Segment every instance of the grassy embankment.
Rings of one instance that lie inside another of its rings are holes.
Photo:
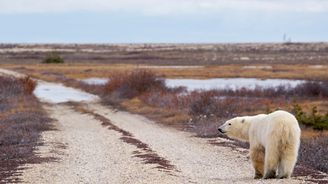
[[[35,152],[36,146],[41,143],[39,141],[41,132],[53,129],[50,119],[42,108],[40,103],[33,94],[33,91],[36,85],[36,82],[27,77],[19,79],[15,78],[0,76],[0,154],[0,183],[10,183],[19,182],[17,178],[21,173],[21,169],[17,170],[19,166],[29,163],[38,163],[44,161],[48,161],[54,158],[40,158]]]

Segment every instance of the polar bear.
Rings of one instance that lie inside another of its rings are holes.
[[[300,141],[301,131],[297,119],[291,114],[285,111],[280,110],[267,114],[261,114],[254,116],[249,116],[237,117],[227,121],[218,129],[221,133],[225,134],[229,137],[244,141],[249,141],[250,145],[250,155],[255,172],[255,179],[264,178],[264,179],[275,178],[290,178],[297,160]]]

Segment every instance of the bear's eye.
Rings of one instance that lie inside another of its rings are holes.
[[[231,123],[227,124],[230,125],[231,125]]]

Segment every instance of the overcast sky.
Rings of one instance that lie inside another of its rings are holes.
[[[228,42],[282,42],[284,33],[293,41],[328,41],[328,0],[323,0],[0,0],[0,42],[24,42],[35,43],[54,42],[67,43],[71,42],[78,43],[107,43],[182,42],[209,42],[213,43]]]

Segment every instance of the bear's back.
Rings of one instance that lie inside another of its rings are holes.
[[[290,137],[298,138],[300,137],[301,131],[297,120],[294,115],[288,112],[280,110],[268,114],[266,118],[266,123],[269,123],[268,133],[272,135],[273,134],[278,137],[285,138],[292,138]]]
[[[271,122],[281,122],[291,124],[297,124],[298,126],[298,122],[294,115],[293,115],[290,113],[286,111],[280,110],[276,111],[275,111],[267,115],[269,116],[265,117]]]

